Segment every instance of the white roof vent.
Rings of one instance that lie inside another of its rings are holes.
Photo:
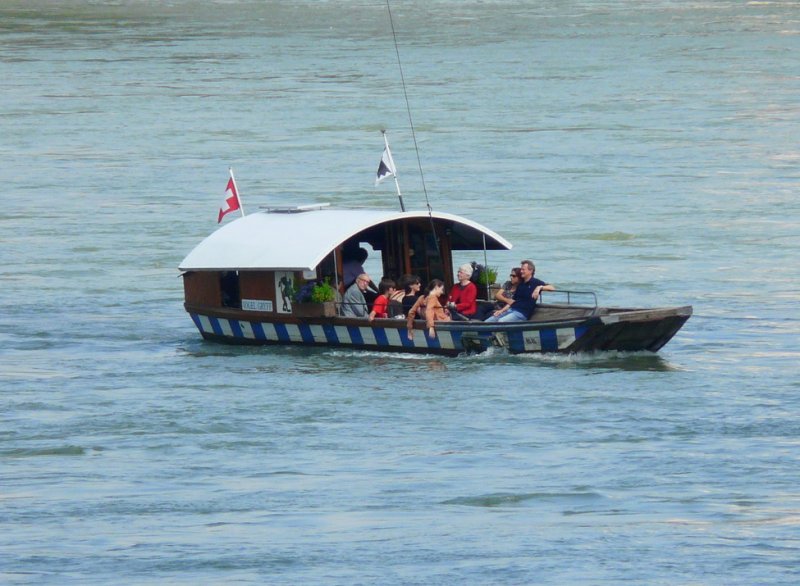
[[[267,213],[284,213],[288,214],[319,210],[329,207],[331,203],[321,203],[319,204],[311,204],[296,206],[261,206],[260,209]]]

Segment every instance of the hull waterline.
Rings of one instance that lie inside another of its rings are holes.
[[[585,316],[562,319],[549,319],[505,324],[478,322],[436,322],[435,337],[429,336],[423,321],[416,321],[412,340],[408,335],[405,320],[386,319],[369,322],[363,319],[337,317],[299,318],[288,316],[280,320],[235,309],[213,309],[188,306],[186,308],[204,339],[231,344],[264,345],[291,345],[338,348],[391,352],[420,353],[453,356],[463,353],[482,352],[492,347],[504,347],[512,354],[529,353],[564,353],[606,351],[657,351],[673,337],[691,315],[692,307],[620,310],[599,308],[585,308]],[[541,312],[549,318],[558,313],[558,309],[543,307]],[[574,315],[579,308],[573,307],[563,311]]]

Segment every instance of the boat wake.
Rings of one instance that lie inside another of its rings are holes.
[[[412,354],[394,353],[389,355],[385,352],[358,350],[338,350],[322,351],[323,355],[341,359],[374,359],[382,362],[388,359],[392,361],[407,361],[421,363],[434,361],[441,364],[467,362],[479,364],[485,363],[490,365],[509,364],[523,365],[527,364],[563,368],[596,368],[629,371],[680,371],[685,370],[657,354],[645,351],[632,352],[612,351],[603,351],[566,354],[511,354],[505,348],[491,347],[484,352],[469,354],[463,353],[455,357],[444,358],[433,354]]]

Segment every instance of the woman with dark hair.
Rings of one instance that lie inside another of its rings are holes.
[[[404,315],[408,315],[411,309],[420,296],[422,286],[421,279],[416,275],[405,274],[400,279],[398,285],[403,291],[403,296],[401,301]]]
[[[520,267],[515,267],[510,270],[509,279],[503,285],[501,289],[495,294],[495,303],[491,305],[487,303],[480,306],[474,319],[484,320],[490,316],[495,311],[500,309],[512,300],[514,292],[516,291],[518,285],[522,282],[521,271]]]
[[[425,312],[426,320],[426,326],[430,338],[436,338],[434,326],[434,321],[451,321],[450,313],[442,306],[440,299],[445,293],[443,280],[433,279],[428,285],[425,292],[426,302],[426,308]]]
[[[504,305],[512,301],[513,295],[521,281],[521,269],[517,267],[512,268],[509,276],[509,280],[505,282],[501,290],[496,293],[495,298],[497,302],[495,309],[499,309]]]
[[[391,297],[395,293],[396,287],[394,280],[383,278],[379,284],[378,295],[373,305],[372,311],[370,312],[368,317],[369,321],[373,321],[376,318],[386,318],[390,317],[389,314]]]

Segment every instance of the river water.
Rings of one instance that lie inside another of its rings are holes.
[[[419,171],[385,2],[375,1],[5,1],[0,4],[0,227],[0,411],[0,582],[11,584],[771,584],[800,583],[800,292],[800,107],[800,6],[797,2],[568,0],[559,2],[421,0],[393,2],[392,12],[424,176]],[[387,128],[408,208],[425,208],[423,181],[433,208],[475,218],[515,243],[514,251],[489,255],[502,272],[527,257],[536,260],[538,276],[562,288],[595,290],[603,304],[629,306],[694,305],[695,315],[658,356],[644,353],[514,357],[501,353],[451,359],[326,350],[235,348],[203,342],[183,309],[177,265],[215,227],[229,166],[235,170],[246,212],[267,204],[397,205],[392,183],[372,185]]]

